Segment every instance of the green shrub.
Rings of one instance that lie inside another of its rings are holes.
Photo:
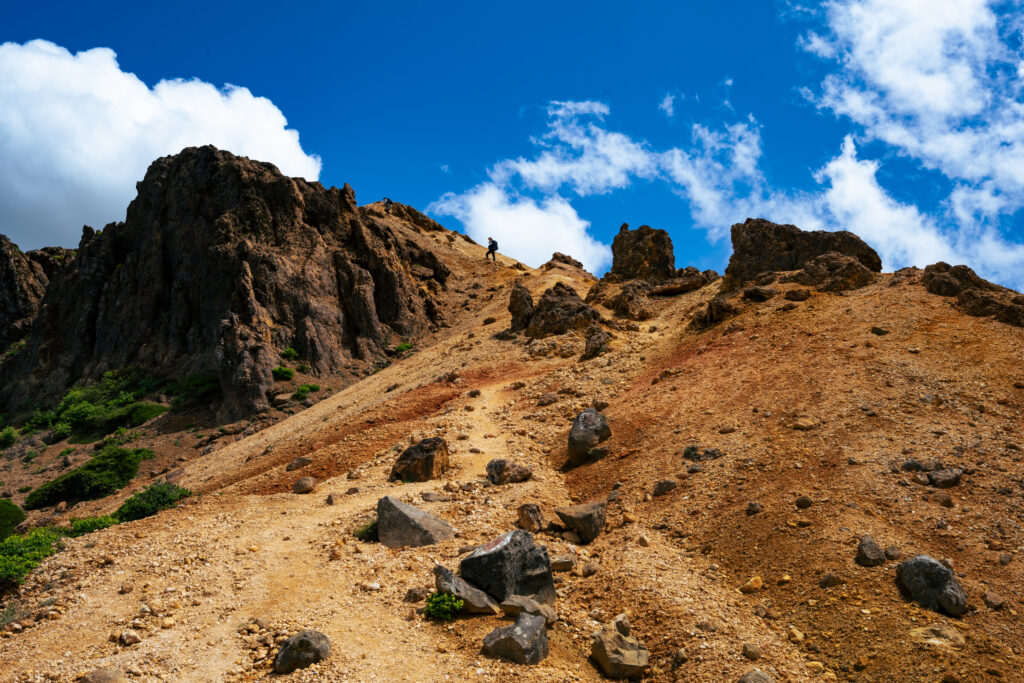
[[[191,490],[166,482],[160,482],[150,486],[126,500],[124,504],[114,513],[114,518],[122,522],[138,520],[155,514],[161,510],[171,507],[180,499],[191,495]]]
[[[37,488],[29,494],[25,501],[25,508],[31,510],[56,504],[62,501],[73,503],[101,498],[116,492],[128,484],[138,471],[138,466],[141,461],[153,457],[153,450],[141,449],[130,450],[108,446],[86,463]]]
[[[280,356],[285,359],[293,361],[299,358],[299,353],[293,348],[289,347],[284,349],[280,352]]]
[[[290,380],[294,377],[295,371],[289,368],[282,366],[278,366],[273,369],[272,372],[274,379],[285,381]]]
[[[168,411],[167,407],[159,404],[147,403],[136,403],[131,406],[130,417],[130,422],[131,426],[138,426]]]
[[[29,485],[23,485],[17,489],[19,493],[25,493],[32,490],[32,487]]]
[[[12,533],[15,527],[25,519],[26,515],[18,506],[9,499],[4,498],[0,500],[0,540],[4,539]]]
[[[15,429],[10,426],[8,426],[0,430],[0,447],[5,449],[11,446],[15,443],[17,436]]]
[[[12,358],[25,348],[27,344],[28,338],[26,338],[13,342],[6,350],[4,353],[4,359]]]
[[[62,440],[67,438],[71,435],[72,431],[71,425],[65,422],[59,422],[54,427],[54,435],[57,440]]]
[[[457,613],[461,610],[464,605],[463,600],[447,593],[436,592],[426,597],[425,615],[433,619],[443,621],[452,621]]]
[[[379,542],[377,518],[373,518],[356,526],[353,532],[353,536],[357,539],[364,542]]]
[[[23,580],[25,576],[45,558],[59,551],[61,537],[58,531],[52,528],[37,528],[24,535],[10,536],[0,542],[0,591],[12,588]]]
[[[307,363],[303,362],[297,366],[297,371],[303,373],[309,373],[311,368]]]
[[[399,344],[395,347],[395,352],[403,352],[411,350],[414,348],[414,343],[407,341]]]
[[[171,383],[166,387],[166,393],[174,398],[173,402],[174,408],[178,409],[204,400],[208,400],[222,391],[219,378],[216,374],[208,373],[201,373],[190,375]]]
[[[97,531],[117,524],[118,520],[108,514],[103,516],[84,518],[80,519],[73,518],[70,520],[71,528],[70,536],[76,537]]]
[[[298,387],[292,396],[293,399],[298,400],[304,399],[311,393],[317,392],[320,390],[320,386],[315,384],[303,384]]]

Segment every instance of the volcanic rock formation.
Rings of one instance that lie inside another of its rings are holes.
[[[24,253],[5,236],[0,235],[0,352],[8,348],[11,343],[21,339],[28,333],[50,279],[55,273],[74,253],[67,250],[53,247]]]

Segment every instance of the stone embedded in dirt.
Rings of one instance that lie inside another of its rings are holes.
[[[575,418],[568,437],[568,452],[570,462],[577,465],[589,461],[596,446],[611,437],[611,430],[605,417],[591,407],[582,412]]]
[[[1005,566],[1011,563],[1013,559],[1013,554],[1007,552],[1003,552],[998,557],[998,561],[1000,565]]]
[[[410,603],[423,602],[430,593],[429,589],[419,588],[409,588],[406,593],[403,599],[403,602]]]
[[[672,479],[664,479],[655,483],[653,490],[653,496],[658,497],[666,494],[673,490],[677,487],[677,482]]]
[[[869,329],[871,333],[878,336],[883,336],[888,334],[891,332],[886,328],[877,326],[873,326]]]
[[[586,338],[584,351],[581,356],[580,360],[589,360],[599,355],[605,348],[612,336],[607,332],[597,325],[593,325],[585,332]]]
[[[889,546],[885,548],[884,552],[886,559],[891,560],[896,560],[900,558],[902,554],[900,550],[897,546]]]
[[[546,626],[551,627],[557,620],[557,616],[553,608],[549,605],[539,603],[530,597],[518,595],[512,595],[503,600],[500,606],[503,613],[507,616],[517,616],[521,613],[525,613],[544,617]]]
[[[287,639],[282,643],[274,660],[274,672],[280,674],[288,674],[298,669],[308,667],[329,657],[331,650],[330,642],[326,635],[314,630],[306,629]]]
[[[582,543],[588,543],[594,540],[603,531],[606,517],[607,506],[606,502],[591,502],[556,509],[555,512],[565,526],[579,535]]]
[[[649,666],[649,651],[641,646],[638,640],[630,634],[631,628],[626,614],[619,614],[611,623],[604,626],[593,636],[590,656],[605,675],[613,679],[641,679]]]
[[[806,262],[802,270],[794,275],[783,278],[783,282],[794,281],[804,285],[814,285],[819,291],[837,292],[854,290],[872,283],[876,274],[854,257],[834,252],[828,252]]]
[[[542,407],[554,404],[558,401],[558,396],[555,392],[550,392],[541,395],[537,401],[537,406]]]
[[[675,278],[665,281],[652,287],[649,293],[652,296],[675,296],[699,289],[719,278],[718,274],[712,270],[700,271],[692,265],[677,271]]]
[[[822,576],[818,583],[821,588],[831,588],[844,584],[845,580],[840,576],[834,573],[828,572]]]
[[[305,494],[310,493],[316,488],[316,480],[312,477],[306,476],[308,477],[303,477],[296,481],[293,487],[292,492],[295,494]]]
[[[927,555],[918,555],[904,561],[897,566],[896,575],[896,582],[904,596],[926,608],[956,617],[962,616],[967,610],[966,595],[951,569]]]
[[[421,482],[439,478],[449,469],[449,451],[446,440],[441,437],[431,437],[420,441],[416,444],[404,450],[396,461],[389,476],[389,481]]]
[[[993,610],[999,610],[1003,608],[1005,604],[1005,599],[997,593],[991,591],[987,591],[983,594],[982,598],[987,607]]]
[[[939,491],[934,494],[933,498],[938,505],[947,508],[952,508],[955,504],[951,495],[944,491]]]
[[[948,468],[928,473],[928,482],[931,486],[941,489],[950,488],[959,484],[964,470],[953,468]]]
[[[744,289],[742,293],[743,298],[755,302],[763,302],[769,300],[777,294],[777,290],[771,288],[759,286],[752,286]]]
[[[886,560],[886,554],[870,535],[863,535],[859,542],[855,558],[855,562],[861,566],[870,567],[883,565]]]
[[[309,465],[313,462],[310,458],[304,457],[298,457],[289,462],[286,467],[286,471],[292,471]]]
[[[581,568],[580,575],[585,578],[588,578],[596,574],[600,569],[599,563],[593,561],[586,564]]]
[[[738,588],[743,594],[751,594],[760,591],[764,586],[762,578],[758,576],[754,576],[749,579]]]
[[[496,615],[501,613],[498,603],[484,591],[472,585],[441,565],[435,565],[433,572],[435,579],[435,588],[437,592],[449,594],[463,600],[462,610],[468,613],[489,614]]]
[[[540,338],[552,335],[559,335],[574,330],[586,329],[600,320],[600,314],[581,299],[573,288],[562,282],[558,282],[542,294],[533,310],[529,324],[525,331],[527,337]]]
[[[523,612],[518,615],[515,624],[505,627],[498,627],[484,637],[483,644],[484,653],[509,660],[519,664],[530,665],[537,664],[548,656],[548,643],[544,617]]]
[[[452,500],[450,496],[433,491],[425,491],[421,493],[421,499],[425,502],[448,502]]]
[[[714,460],[722,457],[723,453],[719,449],[711,448],[707,448],[702,451],[697,445],[691,444],[684,449],[682,454],[683,458],[696,462]]]
[[[774,679],[770,675],[759,669],[753,669],[739,678],[737,683],[773,683]]]
[[[546,546],[535,546],[532,533],[519,529],[504,533],[473,552],[460,562],[460,575],[467,581],[481,588],[498,600],[503,600],[511,595],[523,595],[532,597],[539,602],[547,604],[553,603],[556,597],[550,561]]]
[[[511,330],[516,331],[525,330],[529,325],[534,309],[534,305],[532,297],[529,290],[522,283],[517,282],[514,286],[510,294],[508,309],[512,317]]]
[[[799,496],[796,501],[796,507],[800,509],[808,509],[813,505],[813,501],[809,497],[805,496]]]
[[[702,329],[710,327],[738,314],[738,310],[724,295],[717,295],[708,302],[705,309],[695,314],[691,324],[695,329]]]
[[[918,643],[943,650],[954,651],[963,649],[966,643],[966,639],[958,630],[942,624],[930,624],[923,627],[912,629],[909,633],[910,638]]]
[[[793,429],[800,431],[809,431],[817,427],[817,421],[809,416],[798,416],[794,421],[792,425]]]
[[[568,553],[564,554],[557,554],[550,557],[552,572],[568,572],[575,568],[577,559],[575,554]]]
[[[165,479],[166,482],[171,484],[178,485],[182,482],[185,476],[185,469],[178,468],[166,474]]]
[[[665,230],[652,228],[645,224],[634,230],[629,230],[628,224],[623,223],[612,244],[613,264],[605,279],[612,282],[620,282],[636,279],[657,282],[668,280],[676,276],[675,260],[671,238]]]
[[[802,288],[795,288],[786,291],[784,294],[784,298],[789,301],[800,302],[808,300],[811,295],[811,290]]]
[[[722,285],[723,291],[732,291],[766,271],[791,271],[803,268],[807,262],[829,252],[834,252],[853,257],[870,271],[881,272],[881,260],[877,253],[854,234],[846,231],[803,231],[792,225],[778,225],[764,219],[747,219],[744,223],[732,225],[731,236],[733,249]]]
[[[749,642],[745,642],[742,646],[742,653],[744,657],[751,661],[755,661],[761,657],[761,651],[759,646],[757,643]]]
[[[87,672],[80,680],[81,683],[128,683],[129,680],[123,671],[115,667],[103,667]]]
[[[527,466],[502,459],[493,459],[487,463],[486,468],[487,479],[494,485],[501,485],[511,483],[519,483],[527,481],[532,477],[532,470]]]
[[[751,516],[755,515],[761,512],[763,508],[761,504],[752,500],[748,505],[746,509],[746,515]]]
[[[425,546],[454,538],[454,529],[444,520],[390,496],[386,496],[378,500],[377,509],[377,528],[379,541],[384,545],[392,548]]]
[[[547,526],[546,520],[544,518],[540,506],[534,503],[523,503],[517,510],[517,523],[520,528],[532,533],[538,533]]]
[[[127,629],[121,633],[119,639],[122,645],[129,646],[140,643],[142,639],[136,631],[129,629]]]

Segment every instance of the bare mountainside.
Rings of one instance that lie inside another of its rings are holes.
[[[1016,681],[1022,666],[1020,565],[1024,380],[1020,294],[986,283],[965,267],[935,266],[883,274],[873,250],[850,233],[809,233],[755,219],[733,226],[734,253],[724,277],[676,265],[664,231],[623,228],[616,240],[614,275],[599,281],[564,254],[535,270],[506,259],[487,263],[482,248],[402,205],[353,205],[348,214],[426,255],[410,261],[447,276],[446,282],[412,288],[408,296],[435,301],[436,315],[382,345],[380,370],[342,375],[310,363],[310,350],[294,348],[307,370],[262,389],[268,405],[224,425],[223,403],[205,398],[176,410],[162,387],[147,399],[170,410],[136,426],[130,446],[154,451],[123,488],[107,496],[36,508],[19,530],[112,513],[149,484],[170,478],[194,493],[156,514],[71,538],[1,596],[0,680],[113,680],[588,681],[625,675],[660,681]],[[63,471],[59,454],[70,442],[51,434],[26,464],[24,440],[49,434],[42,430],[4,450],[5,486],[30,481],[15,502]],[[457,594],[464,603],[450,623],[425,614],[424,595]],[[323,376],[336,385],[299,399],[273,400]],[[267,363],[297,366],[280,355],[296,337],[269,337]],[[70,464],[88,463],[88,453],[76,451]],[[531,593],[534,602],[508,598],[515,591]]]

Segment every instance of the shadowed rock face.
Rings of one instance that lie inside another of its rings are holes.
[[[994,284],[980,277],[970,268],[964,265],[951,266],[944,261],[925,267],[921,282],[929,293],[949,297],[955,297],[957,306],[966,314],[977,317],[992,316],[995,320],[1024,328],[1024,297],[1016,292]]]
[[[31,340],[23,352],[0,368],[0,408],[12,409],[27,399],[51,400],[74,382],[94,379],[113,367],[136,366],[159,375],[177,376],[205,372],[220,376],[227,416],[240,416],[265,408],[280,348],[295,347],[319,376],[373,361],[396,336],[413,336],[428,329],[440,315],[432,294],[443,288],[448,271],[432,252],[422,250],[371,212],[358,209],[352,188],[336,189],[283,176],[272,164],[257,162],[206,146],[159,159],[150,166],[123,223],[110,224],[100,233],[86,227],[76,258],[53,274],[34,324]]]
[[[676,277],[675,260],[671,239],[665,230],[657,229],[644,225],[635,230],[630,231],[627,224],[623,224],[612,243],[613,261],[612,268],[605,277],[612,282],[641,279],[651,282],[659,282]]]
[[[802,269],[806,263],[828,252],[834,252],[855,258],[871,272],[881,272],[881,260],[877,253],[857,236],[847,231],[804,231],[792,225],[778,225],[764,219],[748,219],[744,223],[732,225],[731,232],[733,250],[722,284],[723,291],[732,291],[764,272],[789,271]]]
[[[64,249],[51,247],[40,250],[24,253],[5,236],[0,235],[0,354],[13,342],[23,338],[29,331],[50,279],[63,264],[73,257],[73,252]]]

